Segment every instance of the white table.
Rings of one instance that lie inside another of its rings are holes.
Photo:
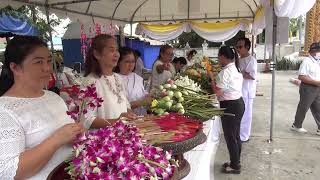
[[[195,180],[199,179],[204,180],[213,180],[214,178],[213,171],[214,173],[213,167],[216,151],[218,147],[220,138],[221,124],[221,122],[220,117],[216,117],[215,120],[210,120],[204,123],[204,125],[203,132],[206,134],[207,138],[206,142],[198,146],[192,150],[184,154],[185,159],[190,163],[191,169],[191,170],[188,176],[187,176],[182,180]]]

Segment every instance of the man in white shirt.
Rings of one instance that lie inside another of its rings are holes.
[[[253,99],[255,98],[256,94],[256,89],[257,67],[257,63],[256,59],[252,56],[250,55],[249,51],[251,47],[251,43],[249,39],[247,38],[242,38],[238,39],[236,44],[236,48],[240,56],[239,65],[241,72],[243,76],[242,92],[242,96],[245,103],[245,111],[241,121],[240,133],[240,137],[242,142],[246,142],[249,141],[250,136],[251,132],[252,116],[252,111]]]
[[[304,59],[300,67],[299,71],[299,75],[298,79],[301,80],[300,88],[299,92],[300,96],[300,100],[297,109],[294,122],[290,130],[296,131],[301,133],[305,133],[308,131],[301,127],[306,114],[310,107],[310,109],[318,127],[316,134],[320,136],[320,43],[314,43],[310,46],[309,53],[310,55]]]

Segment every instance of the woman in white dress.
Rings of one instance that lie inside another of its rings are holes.
[[[113,70],[116,66],[119,59],[119,54],[116,40],[113,36],[102,34],[97,36],[93,39],[91,47],[90,47],[86,58],[85,69],[85,76],[87,81],[91,82],[95,84],[98,96],[102,98],[103,100],[102,106],[95,110],[93,119],[95,119],[91,127],[94,128],[99,128],[111,123],[116,122],[120,118],[124,117],[130,119],[134,119],[138,117],[131,110],[130,104],[126,96],[125,88],[122,82],[122,78],[119,74],[113,73]]]
[[[174,77],[175,73],[175,69],[171,62],[174,54],[173,53],[173,49],[171,46],[167,45],[162,45],[160,49],[159,55],[157,60],[154,63],[152,69],[151,84],[151,88],[157,87],[158,86],[164,83],[169,79]]]
[[[5,55],[4,68],[0,77],[0,175],[0,179],[4,180],[11,179],[32,179],[41,180],[46,179],[49,173],[59,164],[71,156],[72,150],[71,144],[78,134],[84,132],[84,127],[80,124],[76,123],[66,114],[67,108],[63,100],[57,95],[52,92],[42,90],[48,83],[52,69],[52,63],[50,54],[46,44],[36,37],[22,37],[17,36],[10,40],[5,51]]]
[[[127,47],[119,48],[120,56],[117,67],[115,68],[115,72],[120,74],[120,76],[121,76],[126,90],[126,94],[134,113],[138,115],[145,115],[147,112],[145,106],[146,106],[151,103],[151,98],[148,94],[146,90],[144,89],[143,78],[134,72],[133,72],[135,68],[135,62],[136,62],[133,50]]]

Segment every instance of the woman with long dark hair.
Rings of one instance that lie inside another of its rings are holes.
[[[43,89],[48,83],[52,69],[52,65],[51,56],[45,42],[36,37],[17,36],[10,40],[5,51],[5,57],[3,69],[0,78],[0,179],[46,179],[49,173],[58,165],[72,155],[72,148],[70,144],[75,140],[76,136],[84,131],[84,127],[80,124],[76,123],[66,114],[67,108],[64,102],[59,96],[54,93]]]
[[[224,46],[219,49],[218,56],[219,62],[222,66],[222,70],[216,78],[212,77],[212,87],[217,96],[220,103],[220,107],[225,109],[225,113],[228,113],[228,115],[223,115],[221,118],[222,125],[227,146],[229,153],[230,158],[230,162],[225,163],[222,168],[222,172],[226,173],[230,173],[239,174],[241,166],[240,163],[241,148],[240,131],[240,125],[243,114],[245,109],[244,104],[242,97],[242,83],[243,79],[239,69],[239,65],[238,58],[237,54],[235,50],[227,46]]]

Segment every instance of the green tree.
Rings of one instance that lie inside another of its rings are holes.
[[[299,21],[301,24],[302,28],[304,27],[304,23],[303,18],[292,18],[291,20],[290,18],[289,26],[289,30],[292,34],[293,37],[296,37],[299,30]]]

